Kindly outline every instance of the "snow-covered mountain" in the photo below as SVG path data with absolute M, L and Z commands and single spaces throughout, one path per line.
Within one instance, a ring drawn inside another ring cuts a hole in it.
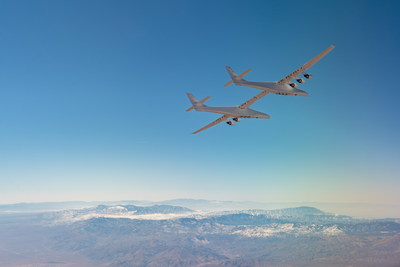
M 194 231 L 201 235 L 210 234 L 236 235 L 250 237 L 269 237 L 311 235 L 344 235 L 350 232 L 362 223 L 370 225 L 374 221 L 362 219 L 357 219 L 347 216 L 343 216 L 327 213 L 312 207 L 301 207 L 272 210 L 250 210 L 234 211 L 212 212 L 194 211 L 190 209 L 182 207 L 167 205 L 139 206 L 130 205 L 100 205 L 90 208 L 65 210 L 61 211 L 46 213 L 43 217 L 45 222 L 50 225 L 68 224 L 102 218 L 138 220 L 153 221 L 163 221 L 168 222 L 164 227 L 165 231 L 179 231 L 183 233 L 187 233 Z M 388 230 L 386 226 L 380 230 L 383 231 L 395 232 L 398 228 Z
M 37 266 L 215 266 L 387 266 L 396 266 L 400 261 L 400 225 L 397 219 L 375 220 L 360 219 L 328 213 L 312 207 L 299 207 L 270 210 L 260 209 L 220 211 L 207 212 L 171 205 L 153 205 L 143 206 L 127 204 L 103 204 L 90 207 L 39 213 L 4 214 L 0 216 L 0 256 L 3 266 L 19 266 L 31 264 Z
M 388 218 L 386 217 L 396 218 L 400 217 L 400 205 L 384 205 L 360 203 L 320 203 L 316 202 L 304 203 L 291 203 L 287 202 L 283 203 L 270 203 L 246 201 L 225 201 L 198 199 L 172 199 L 174 200 L 160 201 L 157 202 L 136 200 L 110 201 L 99 201 L 85 202 L 81 201 L 59 202 L 26 203 L 6 204 L 0 205 L 0 214 L 28 212 L 44 212 L 71 209 L 87 208 L 94 207 L 98 205 L 105 205 L 109 206 L 122 205 L 150 206 L 155 205 L 165 205 L 186 207 L 192 210 L 207 212 L 217 212 L 237 210 L 275 210 L 303 206 L 314 207 L 326 211 L 353 216 L 371 218 Z
M 120 218 L 133 219 L 156 220 L 163 220 L 175 218 L 179 218 L 189 216 L 196 214 L 194 211 L 187 208 L 175 206 L 165 205 L 142 206 L 128 205 L 99 205 L 91 208 L 75 209 L 70 209 L 46 213 L 44 216 L 50 224 L 53 223 L 57 224 L 64 223 L 72 223 L 77 221 L 86 220 L 93 218 Z

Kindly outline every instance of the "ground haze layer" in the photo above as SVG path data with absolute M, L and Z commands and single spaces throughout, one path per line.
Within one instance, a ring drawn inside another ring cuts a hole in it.
M 125 203 L 99 204 L 90 207 L 72 208 L 54 211 L 27 212 L 2 212 L 0 216 L 0 266 L 150 266 L 339 266 L 398 266 L 400 262 L 400 219 L 363 219 L 329 213 L 316 208 L 307 206 L 278 209 L 234 209 L 222 211 L 206 211 L 193 208 L 193 204 L 200 202 L 193 200 L 177 200 L 171 202 L 187 202 L 189 207 L 163 204 L 137 205 Z M 204 206 L 211 205 L 212 201 L 201 200 Z

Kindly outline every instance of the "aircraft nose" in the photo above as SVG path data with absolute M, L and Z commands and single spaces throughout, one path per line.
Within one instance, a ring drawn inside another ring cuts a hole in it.
M 306 92 L 301 90 L 299 90 L 299 94 L 297 95 L 302 96 L 308 96 L 310 95 Z
M 268 115 L 269 114 L 259 112 L 255 117 L 255 118 L 268 119 L 271 117 Z
M 263 118 L 268 119 L 270 119 L 270 116 L 269 115 L 264 113 L 263 116 Z

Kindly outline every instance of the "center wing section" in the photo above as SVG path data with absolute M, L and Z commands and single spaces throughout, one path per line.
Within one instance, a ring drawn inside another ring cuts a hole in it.
M 237 107 L 241 108 L 247 108 L 255 102 L 268 94 L 270 92 L 267 90 L 263 90 L 263 91 L 252 98 L 248 100 L 242 104 Z
M 228 116 L 227 115 L 223 115 L 223 116 L 219 118 L 211 123 L 196 131 L 191 134 L 195 134 L 209 128 L 218 124 L 226 120 L 227 118 L 228 120 Z
M 334 49 L 335 46 L 331 45 L 330 47 L 314 58 L 305 64 L 301 67 L 296 70 L 279 81 L 278 80 L 278 84 L 282 84 L 290 82 L 293 79 L 298 75 L 303 73 L 321 59 L 333 49 Z

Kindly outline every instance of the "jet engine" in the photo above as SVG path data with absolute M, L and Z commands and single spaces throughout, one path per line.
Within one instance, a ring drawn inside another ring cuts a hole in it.
M 226 123 L 229 125 L 233 126 L 235 123 L 232 121 L 228 120 Z
M 241 118 L 236 117 L 238 118 L 233 118 L 234 121 L 239 122 L 241 121 Z
M 304 73 L 303 76 L 307 79 L 312 79 L 312 75 L 307 73 Z
M 305 82 L 305 80 L 300 78 L 297 78 L 296 81 L 301 84 L 304 84 Z
M 297 84 L 293 83 L 289 83 L 289 84 L 292 88 L 296 88 L 299 86 Z

